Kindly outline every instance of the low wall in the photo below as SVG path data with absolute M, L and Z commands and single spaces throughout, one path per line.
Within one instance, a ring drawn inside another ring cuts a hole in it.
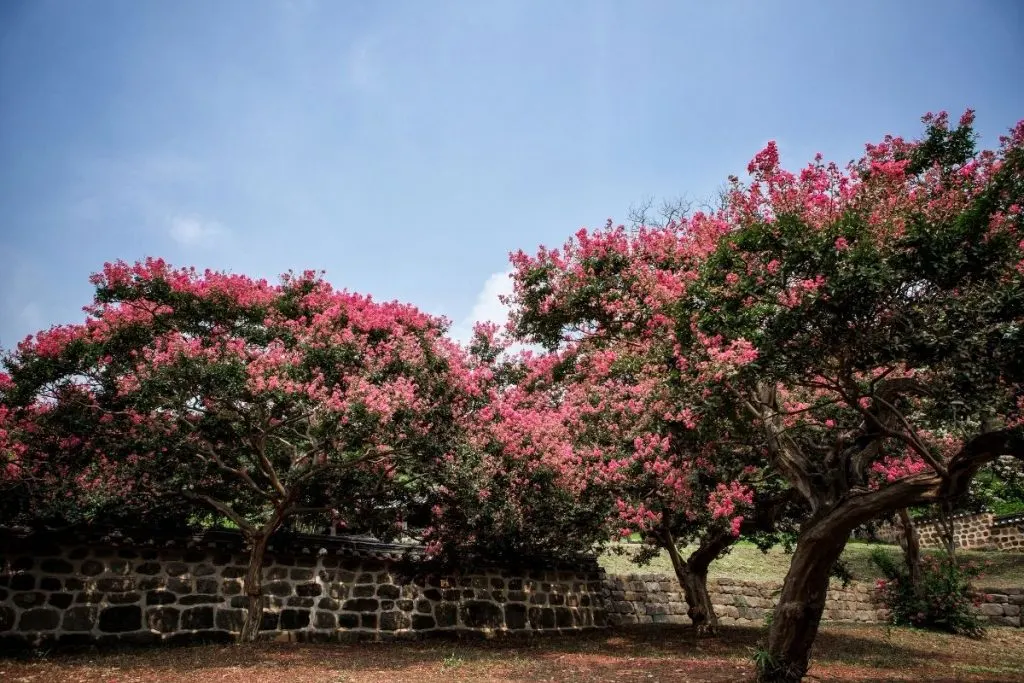
M 608 579 L 611 591 L 608 612 L 609 623 L 616 624 L 674 623 L 690 624 L 685 597 L 678 583 L 673 577 L 659 574 L 631 574 L 623 576 L 613 576 Z M 774 608 L 781 584 L 733 580 L 722 578 L 712 578 L 707 582 L 712 603 L 722 625 L 759 625 Z M 830 621 L 877 623 L 886 621 L 887 613 L 878 602 L 873 589 L 866 584 L 852 584 L 846 589 L 833 587 L 828 594 L 823 620 Z
M 967 550 L 994 550 L 1014 552 L 1024 552 L 1024 514 L 1007 515 L 997 516 L 990 512 L 956 515 L 953 519 L 953 533 L 956 548 Z M 922 548 L 943 548 L 940 526 L 937 520 L 925 520 L 916 524 Z M 899 528 L 886 524 L 876 535 L 881 539 L 891 543 L 898 543 L 901 532 Z
M 319 538 L 307 547 L 296 541 L 270 546 L 263 576 L 269 603 L 261 624 L 262 637 L 303 640 L 369 639 L 382 640 L 448 632 L 562 632 L 606 626 L 604 573 L 594 563 L 572 569 L 545 569 L 516 574 L 505 571 L 475 571 L 456 576 L 415 576 L 403 571 L 402 547 Z M 246 559 L 239 536 L 222 533 L 180 540 L 143 543 L 110 538 L 79 543 L 9 542 L 0 559 L 0 641 L 16 644 L 58 641 L 65 643 L 126 641 L 139 642 L 207 637 L 228 639 L 240 629 L 247 599 L 242 593 Z
M 594 562 L 516 572 L 483 569 L 454 575 L 424 575 L 409 558 L 410 547 L 319 537 L 302 537 L 271 544 L 263 575 L 268 604 L 260 627 L 263 638 L 292 640 L 405 639 L 444 634 L 561 633 L 618 625 L 689 622 L 684 596 L 674 577 L 656 574 L 606 575 Z M 247 600 L 242 591 L 246 557 L 238 534 L 220 533 L 176 539 L 82 538 L 75 540 L 7 539 L 0 544 L 0 646 L 189 640 L 197 637 L 228 640 L 240 629 Z M 720 579 L 708 581 L 712 601 L 723 625 L 759 625 L 774 607 L 779 585 Z M 871 586 L 857 584 L 829 591 L 824 620 L 881 623 L 887 616 Z M 979 612 L 993 625 L 1020 626 L 1024 589 L 985 590 Z
M 661 623 L 690 624 L 684 594 L 674 577 L 658 574 L 632 574 L 608 577 L 609 595 L 607 614 L 609 625 L 621 625 Z M 711 600 L 721 625 L 760 625 L 776 604 L 781 585 L 777 583 L 765 583 L 712 578 L 707 581 Z M 846 588 L 832 586 L 828 592 L 823 620 L 837 622 L 886 623 L 888 615 L 873 584 L 854 582 Z M 993 626 L 1022 626 L 1021 611 L 1024 600 L 1024 588 L 981 588 L 977 596 L 981 603 L 978 609 L 981 619 Z

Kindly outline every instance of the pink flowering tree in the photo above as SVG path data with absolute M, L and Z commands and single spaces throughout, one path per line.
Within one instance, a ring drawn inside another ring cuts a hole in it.
M 665 473 L 680 477 L 706 447 L 713 468 L 700 468 L 730 492 L 746 491 L 745 466 L 781 478 L 807 511 L 773 623 L 761 674 L 762 680 L 798 680 L 803 676 L 823 609 L 830 573 L 853 527 L 911 506 L 955 498 L 965 490 L 978 468 L 1002 455 L 1024 455 L 1021 418 L 1024 370 L 1024 243 L 1021 220 L 1024 192 L 1024 124 L 1018 124 L 997 150 L 976 152 L 970 112 L 952 129 L 945 116 L 926 117 L 927 132 L 920 142 L 888 137 L 844 170 L 819 159 L 797 174 L 782 171 L 774 143 L 750 163 L 751 182 L 743 186 L 735 178 L 725 208 L 655 229 L 582 231 L 562 250 L 543 250 L 535 257 L 516 254 L 515 329 L 527 340 L 585 350 L 590 357 L 609 351 L 631 379 L 662 372 L 672 391 L 649 394 L 665 423 L 674 423 L 691 456 L 666 464 Z M 732 495 L 730 515 L 738 515 L 740 495 Z M 711 514 L 727 505 L 711 499 Z M 648 359 L 638 365 L 621 358 Z
M 890 137 L 867 148 L 865 156 L 845 169 L 817 160 L 796 174 L 782 170 L 774 143 L 757 155 L 750 165 L 750 183 L 734 183 L 725 217 L 730 226 L 708 258 L 692 294 L 699 329 L 722 335 L 723 343 L 750 343 L 759 358 L 722 383 L 741 403 L 767 447 L 767 458 L 809 507 L 771 627 L 762 680 L 799 680 L 806 672 L 810 650 L 824 606 L 829 570 L 854 527 L 910 506 L 949 500 L 964 493 L 977 469 L 1003 455 L 1024 456 L 1021 413 L 1024 402 L 1024 229 L 1024 122 L 1018 124 L 995 151 L 975 152 L 971 111 L 953 128 L 945 115 L 925 116 L 926 134 L 919 142 Z
M 515 568 L 566 562 L 592 555 L 608 538 L 609 499 L 591 487 L 582 486 L 571 467 L 570 412 L 552 391 L 551 370 L 556 363 L 551 356 L 509 352 L 507 339 L 500 338 L 495 324 L 480 324 L 468 349 L 467 364 L 476 380 L 475 392 L 464 422 L 466 438 L 460 450 L 437 461 L 423 496 L 429 507 L 423 538 L 431 558 L 449 565 L 481 564 Z
M 337 523 L 358 528 L 367 513 L 395 515 L 388 506 L 371 505 L 411 482 L 420 466 L 453 451 L 473 378 L 457 346 L 443 338 L 445 323 L 406 305 L 336 290 L 312 272 L 283 276 L 279 284 L 223 273 L 171 268 L 159 259 L 134 264 L 110 263 L 93 279 L 97 293 L 84 324 L 56 327 L 26 339 L 5 361 L 7 369 L 0 399 L 4 420 L 15 426 L 0 445 L 9 478 L 52 477 L 59 473 L 75 483 L 79 495 L 134 504 L 168 499 L 197 505 L 238 527 L 252 548 L 244 587 L 249 602 L 240 640 L 256 637 L 263 611 L 262 562 L 269 538 L 285 523 L 302 515 L 328 515 Z
M 684 222 L 627 232 L 623 227 L 594 232 L 580 231 L 560 249 L 542 249 L 533 257 L 520 252 L 513 256 L 515 287 L 511 328 L 518 339 L 544 345 L 551 350 L 544 385 L 557 398 L 548 400 L 563 415 L 555 420 L 565 431 L 561 458 L 577 487 L 600 490 L 612 503 L 611 531 L 616 537 L 640 533 L 646 544 L 636 558 L 641 563 L 662 548 L 667 551 L 687 600 L 691 619 L 698 631 L 714 631 L 717 621 L 706 586 L 708 568 L 743 532 L 756 535 L 772 531 L 794 501 L 778 476 L 759 464 L 760 436 L 751 429 L 733 394 L 722 389 L 723 380 L 757 359 L 756 350 L 746 341 L 726 342 L 719 336 L 704 334 L 691 325 L 680 305 L 722 232 L 728 227 L 722 219 L 699 213 Z M 679 548 L 694 544 L 697 548 L 684 558 Z

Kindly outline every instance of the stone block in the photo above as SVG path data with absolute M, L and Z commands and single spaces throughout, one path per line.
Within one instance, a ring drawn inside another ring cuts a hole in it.
M 280 623 L 281 630 L 291 630 L 307 628 L 310 623 L 310 611 L 303 609 L 286 609 L 281 612 Z
M 170 633 L 178 630 L 180 612 L 177 608 L 169 607 L 158 607 L 148 609 L 146 615 L 147 626 L 151 630 L 161 633 Z
M 104 566 L 102 562 L 91 559 L 82 562 L 80 566 L 79 573 L 85 576 L 95 576 L 100 574 L 104 571 Z
M 214 608 L 210 606 L 199 606 L 183 611 L 181 615 L 181 628 L 184 630 L 204 630 L 213 628 L 214 622 Z
M 682 624 L 686 624 L 690 623 L 688 618 L 672 614 L 652 614 L 653 623 Z
M 989 616 L 1003 616 L 1003 605 L 996 603 L 984 603 L 979 608 L 980 615 Z
M 435 628 L 437 624 L 435 620 L 432 616 L 423 614 L 413 614 L 411 620 L 411 626 L 413 630 L 427 630 Z
M 556 621 L 554 609 L 549 607 L 530 607 L 527 612 L 531 628 L 535 630 L 548 629 L 555 628 Z
M 265 585 L 264 590 L 266 594 L 278 597 L 286 597 L 292 595 L 293 587 L 288 581 L 280 580 L 278 581 L 273 581 Z
M 500 605 L 490 602 L 475 600 L 464 603 L 460 607 L 460 613 L 463 625 L 473 628 L 499 628 L 503 626 L 503 611 Z
M 62 630 L 72 632 L 91 631 L 95 625 L 98 612 L 98 608 L 93 606 L 77 606 L 69 609 L 64 612 L 62 626 Z
M 321 595 L 322 591 L 322 586 L 317 583 L 304 583 L 296 586 L 295 591 L 296 595 L 304 597 L 315 597 Z
M 399 587 L 392 585 L 385 584 L 376 588 L 376 595 L 381 598 L 394 600 L 400 597 L 401 591 Z
M 509 604 L 504 606 L 505 620 L 505 624 L 508 629 L 515 630 L 525 629 L 527 624 L 527 608 L 523 605 Z
M 17 606 L 23 608 L 30 608 L 34 606 L 42 606 L 46 601 L 46 594 L 36 591 L 17 593 L 13 596 L 12 602 Z
M 99 630 L 108 633 L 120 633 L 140 630 L 142 626 L 142 609 L 136 605 L 130 606 L 119 606 L 106 608 L 101 611 L 99 617 Z
M 331 612 L 321 610 L 317 610 L 314 623 L 316 629 L 325 629 L 332 630 L 337 627 L 337 618 L 335 614 Z
M 342 609 L 346 611 L 367 612 L 375 611 L 379 608 L 379 604 L 378 600 L 370 598 L 363 598 L 359 599 L 353 599 L 347 600 L 342 604 Z
M 170 562 L 166 564 L 165 569 L 166 574 L 173 577 L 182 576 L 188 573 L 189 569 L 189 566 L 183 562 Z
M 146 602 L 150 605 L 160 605 L 175 603 L 178 597 L 172 592 L 161 590 L 154 590 L 146 593 Z
M 36 577 L 30 574 L 20 573 L 12 576 L 9 581 L 9 587 L 15 591 L 27 591 L 35 589 L 36 585 Z
M 354 613 L 343 613 L 337 615 L 338 621 L 338 627 L 344 629 L 354 629 L 359 627 L 359 615 Z
M 278 629 L 280 617 L 280 613 L 276 612 L 264 611 L 261 618 L 260 627 L 259 631 L 275 631 Z
M 341 604 L 338 600 L 328 597 L 322 597 L 319 601 L 317 606 L 321 610 L 325 610 L 336 611 L 340 609 Z
M 192 592 L 192 584 L 190 580 L 177 577 L 167 578 L 166 587 L 167 589 L 177 594 L 187 594 Z
M 66 593 L 52 593 L 49 597 L 49 604 L 58 609 L 66 609 L 73 603 L 73 595 Z
M 215 595 L 186 595 L 178 599 L 178 605 L 187 606 L 205 604 L 214 604 L 222 602 L 222 597 Z
M 122 604 L 133 604 L 139 602 L 142 597 L 141 593 L 132 591 L 134 592 L 116 593 L 107 594 L 107 602 L 113 605 Z
M 383 631 L 394 631 L 406 629 L 411 626 L 411 620 L 407 614 L 397 610 L 381 612 L 379 619 L 379 628 Z

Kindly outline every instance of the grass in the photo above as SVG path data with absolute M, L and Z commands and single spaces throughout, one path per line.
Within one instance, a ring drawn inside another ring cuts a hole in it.
M 740 542 L 725 556 L 715 561 L 710 568 L 709 576 L 754 581 L 781 582 L 788 570 L 790 557 L 780 549 L 773 549 L 764 554 L 751 543 Z M 975 583 L 980 587 L 1024 587 L 1024 553 L 961 551 L 957 556 L 963 561 L 989 562 L 993 563 Z M 842 556 L 851 570 L 855 581 L 873 581 L 882 575 L 870 561 L 869 556 L 873 549 L 880 548 L 897 555 L 901 552 L 899 547 L 853 542 L 848 544 Z M 668 555 L 663 552 L 648 565 L 641 567 L 632 562 L 627 555 L 619 555 L 612 551 L 600 557 L 600 563 L 608 573 L 622 574 L 635 573 L 660 573 L 672 575 L 673 571 Z M 630 546 L 626 544 L 618 547 L 629 550 Z
M 141 649 L 82 654 L 52 653 L 48 659 L 0 660 L 0 680 L 11 683 L 180 683 L 203 680 L 225 683 L 400 682 L 421 683 L 524 681 L 697 681 L 712 683 L 753 680 L 752 656 L 764 632 L 754 628 L 725 628 L 719 637 L 698 640 L 690 628 L 659 626 L 529 638 L 498 638 L 486 641 L 433 641 L 344 644 L 302 644 L 264 643 L 232 646 L 210 645 Z M 878 626 L 828 624 L 820 631 L 810 673 L 819 681 L 1000 681 L 1024 683 L 1024 632 L 1014 629 L 992 629 L 984 639 L 975 640 L 908 629 L 888 629 Z

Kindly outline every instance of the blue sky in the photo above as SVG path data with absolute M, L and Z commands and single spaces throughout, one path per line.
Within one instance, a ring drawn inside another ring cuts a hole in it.
M 411 302 L 452 319 L 461 335 L 472 318 L 494 317 L 510 250 L 560 243 L 577 228 L 625 218 L 628 207 L 647 196 L 705 198 L 745 164 L 768 139 L 778 139 L 785 164 L 798 166 L 817 151 L 844 162 L 886 132 L 914 135 L 924 111 L 978 109 L 978 126 L 987 145 L 1024 114 L 1024 4 L 1014 0 L 807 2 L 643 0 L 389 0 L 381 2 L 333 0 L 2 0 L 0 15 L 0 346 L 10 348 L 25 335 L 53 323 L 79 321 L 92 293 L 86 278 L 107 260 L 162 256 L 170 262 L 271 277 L 290 269 L 323 268 L 337 286 Z

